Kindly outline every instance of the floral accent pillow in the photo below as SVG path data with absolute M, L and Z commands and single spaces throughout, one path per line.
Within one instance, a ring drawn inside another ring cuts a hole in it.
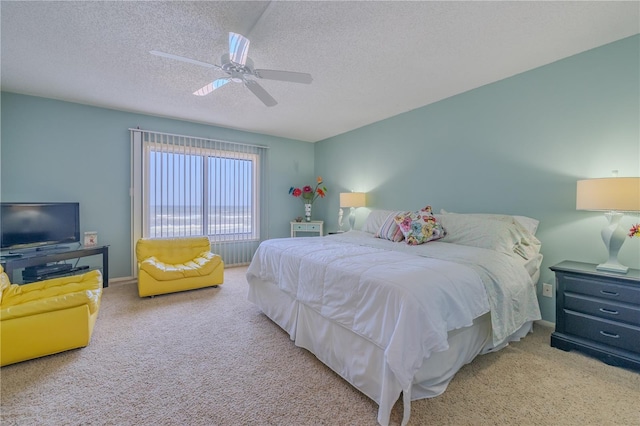
M 395 242 L 399 242 L 403 240 L 404 236 L 402 232 L 397 224 L 394 219 L 399 214 L 403 213 L 399 211 L 389 213 L 380 228 L 374 235 L 377 239 L 378 238 L 389 240 Z
M 396 215 L 394 220 L 403 234 L 408 245 L 419 245 L 430 241 L 439 239 L 445 236 L 445 231 L 439 222 L 432 214 L 431 206 L 428 206 L 421 210 L 416 212 L 407 212 Z

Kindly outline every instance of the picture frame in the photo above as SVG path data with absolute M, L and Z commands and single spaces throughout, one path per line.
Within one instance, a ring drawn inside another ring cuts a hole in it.
M 88 232 L 84 232 L 84 247 L 94 247 L 98 245 L 98 233 L 94 231 L 86 231 Z

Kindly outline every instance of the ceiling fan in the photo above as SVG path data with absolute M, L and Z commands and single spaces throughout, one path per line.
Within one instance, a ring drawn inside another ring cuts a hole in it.
M 223 71 L 229 76 L 217 79 L 192 93 L 198 96 L 204 96 L 208 94 L 230 82 L 242 83 L 268 107 L 275 106 L 278 102 L 255 80 L 247 77 L 307 84 L 312 83 L 312 75 L 305 73 L 277 70 L 255 69 L 253 62 L 247 55 L 250 41 L 241 34 L 229 32 L 229 53 L 225 53 L 220 57 L 221 65 L 212 64 L 188 58 L 153 50 L 151 54 Z

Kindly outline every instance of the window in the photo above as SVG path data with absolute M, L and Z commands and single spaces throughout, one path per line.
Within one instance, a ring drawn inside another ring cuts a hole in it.
M 160 238 L 202 235 L 208 236 L 212 244 L 212 250 L 221 255 L 227 265 L 249 263 L 260 241 L 269 237 L 261 230 L 268 230 L 266 197 L 260 197 L 266 186 L 265 169 L 267 147 L 239 144 L 230 142 L 130 129 L 132 141 L 132 247 L 139 237 Z M 135 276 L 136 268 L 132 267 Z
M 148 152 L 148 185 L 145 185 L 148 209 L 146 235 L 150 237 L 174 237 L 192 235 L 206 235 L 214 240 L 221 241 L 251 238 L 259 239 L 259 215 L 255 180 L 258 173 L 258 154 L 204 149 L 199 149 L 194 152 L 184 153 L 183 148 L 167 147 L 157 144 L 150 144 Z

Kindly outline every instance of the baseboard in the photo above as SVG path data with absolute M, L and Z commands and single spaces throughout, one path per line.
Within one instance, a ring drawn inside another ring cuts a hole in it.
M 110 287 L 113 286 L 117 286 L 131 284 L 136 284 L 138 280 L 134 277 L 128 276 L 130 277 L 122 277 L 110 279 L 108 284 Z
M 555 329 L 555 323 L 550 322 L 545 320 L 538 320 L 534 323 L 544 327 L 551 328 Z

